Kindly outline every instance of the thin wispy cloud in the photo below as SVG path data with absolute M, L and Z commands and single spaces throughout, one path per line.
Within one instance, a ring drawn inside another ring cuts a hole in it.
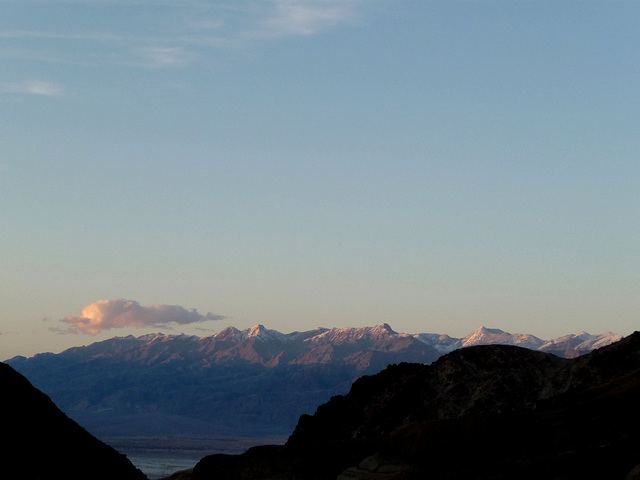
M 53 97 L 57 97 L 61 96 L 63 92 L 62 88 L 58 85 L 51 82 L 44 81 L 38 80 L 33 80 L 25 83 L 23 87 L 25 93 L 36 95 L 46 96 Z
M 129 327 L 141 328 L 146 327 L 160 327 L 169 328 L 173 325 L 183 325 L 203 322 L 213 320 L 223 320 L 224 316 L 209 313 L 201 314 L 194 309 L 188 310 L 183 307 L 175 305 L 158 305 L 142 306 L 137 301 L 122 299 L 111 299 L 107 300 L 100 300 L 84 307 L 80 316 L 70 316 L 59 320 L 70 326 L 65 329 L 51 326 L 50 330 L 58 333 L 96 335 L 105 330 Z
M 32 95 L 48 97 L 59 97 L 63 95 L 64 91 L 60 85 L 52 82 L 34 79 L 21 82 L 6 82 L 0 83 L 0 93 L 5 94 L 13 94 Z
M 263 23 L 265 28 L 261 32 L 267 35 L 280 36 L 303 35 L 307 36 L 319 33 L 324 30 L 350 20 L 355 16 L 357 6 L 361 3 L 357 1 L 315 0 L 275 0 L 272 9 Z
M 52 24 L 51 30 L 33 28 L 27 23 L 8 29 L 0 29 L 0 38 L 4 40 L 4 57 L 32 60 L 54 58 L 66 62 L 70 59 L 80 65 L 100 65 L 100 57 L 106 66 L 115 64 L 153 68 L 183 68 L 210 57 L 215 50 L 249 46 L 255 41 L 276 38 L 317 35 L 358 18 L 365 9 L 380 0 L 248 0 L 240 2 L 203 2 L 199 0 L 184 2 L 164 1 L 152 5 L 134 0 L 116 2 L 82 2 L 87 22 L 77 22 L 73 25 L 62 25 L 58 22 Z M 129 22 L 96 22 L 96 18 L 120 17 L 124 9 L 133 6 L 140 17 L 137 23 L 134 18 Z M 24 0 L 33 9 L 47 3 L 33 0 Z M 100 16 L 93 15 L 93 5 L 100 6 Z M 57 0 L 59 4 L 72 4 L 74 0 Z M 14 7 L 20 3 L 10 2 Z M 21 51 L 27 57 L 21 58 Z
M 165 47 L 155 46 L 153 47 L 146 47 L 134 50 L 134 54 L 143 60 L 145 66 L 157 68 L 174 68 L 187 66 L 194 61 L 197 56 L 194 52 L 191 52 L 182 47 Z

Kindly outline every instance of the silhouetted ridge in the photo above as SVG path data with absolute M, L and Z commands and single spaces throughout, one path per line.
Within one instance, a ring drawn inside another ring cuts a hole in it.
M 539 400 L 548 396 L 558 388 L 553 378 L 567 361 L 550 354 L 541 353 L 514 346 L 495 345 L 471 347 L 445 355 L 431 365 L 407 364 L 391 365 L 377 375 L 362 377 L 354 383 L 348 395 L 335 397 L 320 407 L 314 416 L 302 416 L 296 429 L 289 440 L 289 444 L 299 444 L 320 438 L 324 440 L 341 440 L 362 439 L 389 434 L 398 427 L 407 423 L 489 413 L 511 413 L 534 407 Z
M 2 394 L 0 398 L 0 410 L 3 416 L 0 449 L 2 460 L 0 467 L 0 478 L 27 480 L 73 480 L 100 479 L 141 480 L 147 478 L 129 462 L 126 457 L 98 440 L 61 412 L 47 396 L 33 387 L 28 380 L 4 363 L 0 363 L 0 383 Z

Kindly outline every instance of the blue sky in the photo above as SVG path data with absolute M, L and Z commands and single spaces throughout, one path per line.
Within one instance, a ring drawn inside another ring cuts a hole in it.
M 0 0 L 0 169 L 1 287 L 0 357 L 57 350 L 114 336 L 151 332 L 209 334 L 231 325 L 243 328 L 258 323 L 283 331 L 389 323 L 398 331 L 465 335 L 481 325 L 550 338 L 577 331 L 631 333 L 639 323 L 640 94 L 640 3 L 633 1 L 586 1 L 266 0 L 217 2 L 198 0 Z M 103 300 L 130 299 L 145 312 L 144 321 L 107 322 L 82 330 L 83 309 Z M 185 321 L 154 320 L 147 307 L 161 305 L 185 313 Z

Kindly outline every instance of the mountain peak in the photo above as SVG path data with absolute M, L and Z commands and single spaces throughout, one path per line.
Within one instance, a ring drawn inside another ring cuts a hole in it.
M 554 339 L 548 341 L 541 346 L 540 350 L 553 353 L 557 355 L 573 357 L 589 351 L 603 347 L 616 342 L 622 339 L 622 335 L 609 332 L 597 335 L 592 335 L 584 331 L 577 334 L 568 335 Z
M 333 328 L 308 339 L 315 343 L 330 343 L 338 345 L 345 344 L 359 344 L 363 345 L 368 342 L 380 342 L 387 343 L 395 338 L 400 336 L 409 337 L 408 335 L 400 334 L 396 333 L 388 324 L 384 323 L 373 327 L 345 328 Z
M 259 336 L 260 334 L 265 332 L 266 328 L 261 324 L 257 324 L 247 329 L 247 332 L 249 336 Z
M 283 341 L 286 336 L 283 334 L 275 330 L 267 329 L 263 324 L 257 324 L 250 328 L 245 330 L 242 332 L 246 337 L 251 338 L 256 338 L 265 341 L 274 340 L 279 341 Z
M 389 324 L 385 323 L 377 325 L 371 329 L 372 332 L 381 333 L 394 334 L 398 334 L 392 328 Z
M 139 336 L 137 339 L 145 342 L 150 343 L 158 340 L 159 339 L 165 339 L 166 335 L 161 332 L 156 332 L 158 333 L 151 333 Z
M 510 335 L 510 334 L 499 329 L 491 329 L 486 327 L 483 325 L 477 329 L 473 332 L 462 339 L 463 346 L 473 345 L 480 343 L 492 343 L 496 340 L 499 340 L 495 337 L 502 337 Z
M 486 327 L 482 325 L 476 330 L 475 334 L 479 332 L 485 334 L 502 334 L 509 333 L 499 329 L 493 329 Z
M 494 329 L 488 328 L 483 325 L 469 335 L 460 340 L 461 346 L 466 347 L 476 345 L 499 344 L 512 345 L 516 345 L 532 349 L 536 349 L 542 346 L 546 342 L 534 336 L 527 334 L 512 334 L 499 329 Z
M 236 328 L 232 326 L 229 326 L 216 334 L 212 337 L 217 341 L 228 341 L 237 340 L 235 341 L 241 340 L 242 335 L 240 331 Z

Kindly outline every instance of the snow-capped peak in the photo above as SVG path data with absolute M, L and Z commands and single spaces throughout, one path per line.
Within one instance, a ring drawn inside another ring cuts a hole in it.
M 479 328 L 462 339 L 462 346 L 468 346 L 489 343 L 498 343 L 511 334 L 499 329 L 490 329 L 484 326 L 480 326 Z
M 238 341 L 242 340 L 243 336 L 242 332 L 233 326 L 230 326 L 212 336 L 217 341 Z
M 512 334 L 499 329 L 492 329 L 482 326 L 475 331 L 461 340 L 461 346 L 466 347 L 474 345 L 499 344 L 516 345 L 533 349 L 537 349 L 546 342 L 532 335 L 526 334 Z
M 371 330 L 371 333 L 374 333 L 379 334 L 377 333 L 386 334 L 398 334 L 392 328 L 389 324 L 385 323 L 374 326 Z
M 162 333 L 163 332 L 159 332 L 157 333 L 152 333 L 139 336 L 137 339 L 142 341 L 146 343 L 150 343 L 156 341 L 160 341 L 165 340 L 168 336 Z
M 592 335 L 586 332 L 579 332 L 581 333 L 568 335 L 550 340 L 541 346 L 540 350 L 546 351 L 567 350 L 573 350 L 577 352 L 584 352 L 597 349 L 618 341 L 622 339 L 622 335 L 609 332 L 596 335 Z
M 328 342 L 337 344 L 352 343 L 358 342 L 366 339 L 372 341 L 391 338 L 400 336 L 405 334 L 399 334 L 392 329 L 388 324 L 384 323 L 373 327 L 347 328 L 337 329 L 339 328 L 333 328 L 308 339 L 309 341 L 318 342 Z
M 263 341 L 283 341 L 286 337 L 286 335 L 274 330 L 267 329 L 267 328 L 260 324 L 258 324 L 241 332 L 248 338 L 256 338 Z
M 591 348 L 595 350 L 619 341 L 624 337 L 620 334 L 616 334 L 612 332 L 607 332 L 602 334 L 594 336 L 594 340 L 591 344 Z

